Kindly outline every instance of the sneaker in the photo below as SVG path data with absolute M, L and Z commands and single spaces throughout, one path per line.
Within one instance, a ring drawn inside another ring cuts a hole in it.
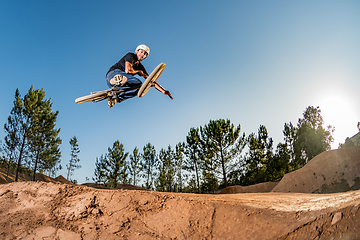
M 117 74 L 119 75 L 115 75 L 110 81 L 110 83 L 116 86 L 122 86 L 127 83 L 128 80 L 126 76 L 124 76 Z
M 108 97 L 108 104 L 109 108 L 112 108 L 115 104 L 116 103 L 120 103 L 122 100 L 119 99 L 117 95 L 116 97 L 115 93 L 114 95 Z
M 119 99 L 115 96 L 117 95 L 113 96 L 108 96 L 108 107 L 111 108 L 115 105 L 115 103 L 119 102 L 117 100 Z
M 111 108 L 115 105 L 116 101 L 116 99 L 108 99 L 108 107 Z

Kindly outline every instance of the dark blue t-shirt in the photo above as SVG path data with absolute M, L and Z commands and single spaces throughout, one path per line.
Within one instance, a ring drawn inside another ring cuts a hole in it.
M 107 73 L 116 69 L 121 69 L 119 70 L 125 71 L 125 63 L 126 61 L 130 63 L 132 66 L 134 70 L 140 70 L 144 72 L 144 73 L 148 75 L 147 71 L 146 70 L 139 60 L 138 60 L 136 55 L 133 53 L 127 53 L 124 57 L 120 59 L 117 63 L 112 66 Z

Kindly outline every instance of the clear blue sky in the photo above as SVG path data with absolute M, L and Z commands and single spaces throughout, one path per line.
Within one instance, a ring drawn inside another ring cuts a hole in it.
M 357 123 L 360 119 L 360 1 L 341 0 L 297 1 L 118 1 L 32 1 L 0 0 L 0 114 L 0 126 L 4 125 L 12 107 L 16 87 L 24 97 L 31 85 L 37 88 L 43 88 L 53 103 L 53 110 L 59 110 L 57 125 L 61 130 L 60 136 L 63 141 L 61 147 L 63 168 L 67 164 L 70 157 L 69 139 L 76 135 L 81 152 L 79 156 L 82 168 L 75 171 L 74 179 L 81 183 L 93 176 L 95 159 L 106 153 L 108 148 L 117 140 L 124 144 L 125 150 L 131 153 L 136 146 L 141 150 L 146 143 L 151 142 L 158 152 L 162 148 L 184 141 L 191 127 L 199 127 L 208 123 L 210 119 L 228 118 L 236 125 L 240 124 L 246 135 L 257 132 L 260 124 L 264 125 L 274 140 L 274 147 L 283 140 L 282 130 L 285 123 L 291 122 L 295 125 L 307 106 L 320 106 L 325 122 L 336 127 L 334 149 L 341 142 L 357 133 Z M 107 102 L 75 104 L 74 99 L 94 91 L 107 89 L 104 73 L 127 52 L 131 52 L 142 42 L 151 48 L 150 56 L 142 62 L 149 72 L 161 62 L 168 64 L 158 82 L 172 93 L 174 101 L 152 89 L 142 98 L 133 98 L 108 109 Z M 5 132 L 0 130 L 0 140 L 4 138 Z M 58 173 L 66 176 L 65 170 Z

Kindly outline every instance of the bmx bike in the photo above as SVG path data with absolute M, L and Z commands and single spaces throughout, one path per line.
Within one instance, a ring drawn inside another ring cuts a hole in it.
M 124 93 L 124 90 L 120 89 L 116 89 L 116 87 L 114 87 L 109 89 L 100 91 L 93 92 L 92 91 L 90 95 L 83 96 L 76 99 L 75 100 L 76 103 L 81 103 L 88 102 L 92 101 L 93 103 L 101 101 L 106 99 L 110 99 L 115 96 Z M 160 63 L 151 73 L 141 86 L 139 89 L 138 94 L 137 92 L 138 97 L 142 97 L 148 92 L 151 87 L 155 86 L 156 82 L 164 70 L 166 66 L 166 64 L 164 63 Z

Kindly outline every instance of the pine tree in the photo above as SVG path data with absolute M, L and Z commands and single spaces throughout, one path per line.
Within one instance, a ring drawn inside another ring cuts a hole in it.
M 40 116 L 44 114 L 42 112 L 44 104 L 51 107 L 50 100 L 44 100 L 45 94 L 44 90 L 34 89 L 32 85 L 22 100 L 18 89 L 16 88 L 14 104 L 7 122 L 4 126 L 6 134 L 5 139 L 5 143 L 8 149 L 13 149 L 12 158 L 16 155 L 17 167 L 15 181 L 18 181 L 18 174 L 23 160 L 28 160 L 29 154 L 29 150 L 34 151 L 36 145 L 39 141 L 34 142 L 28 139 L 37 134 Z M 60 140 L 58 137 L 57 141 L 58 145 Z M 57 132 L 60 130 L 55 130 L 53 131 Z M 56 116 L 57 112 L 53 114 Z M 48 149 L 49 147 L 43 149 Z
M 18 173 L 20 169 L 22 157 L 26 154 L 26 139 L 30 120 L 30 116 L 24 116 L 24 109 L 23 101 L 17 88 L 15 92 L 15 97 L 14 104 L 7 122 L 4 127 L 6 133 L 5 142 L 10 150 L 11 148 L 11 154 L 17 158 L 15 161 L 17 162 L 16 176 L 15 179 L 16 183 L 18 180 Z
M 120 183 L 124 184 L 128 183 L 128 179 L 127 166 L 126 160 L 129 154 L 128 152 L 125 152 L 123 144 L 121 144 L 118 140 L 116 141 L 115 141 L 112 148 L 108 148 L 108 152 L 105 159 L 105 165 L 107 178 L 106 182 L 106 186 L 111 187 L 117 187 Z
M 317 155 L 331 148 L 331 143 L 333 139 L 332 135 L 334 131 L 334 127 L 330 126 L 325 127 L 323 126 L 324 122 L 322 117 L 320 108 L 318 107 L 309 106 L 303 113 L 303 118 L 299 119 L 296 130 L 296 138 L 294 142 L 294 146 L 295 160 L 298 167 L 302 167 L 310 160 Z
M 153 184 L 154 178 L 156 174 L 154 170 L 155 170 L 157 161 L 157 157 L 155 147 L 149 143 L 147 145 L 143 147 L 143 152 L 142 156 L 143 162 L 143 176 L 146 180 L 146 188 L 149 189 L 153 189 Z
M 246 158 L 247 166 L 247 171 L 245 177 L 242 182 L 245 185 L 255 184 L 269 180 L 267 175 L 270 174 L 272 170 L 270 169 L 271 163 L 273 159 L 273 142 L 272 138 L 269 138 L 267 130 L 265 126 L 260 125 L 257 136 L 253 133 L 249 135 L 248 140 L 248 144 L 249 150 L 248 154 Z
M 98 184 L 105 184 L 106 182 L 107 177 L 106 166 L 106 156 L 101 155 L 100 158 L 96 158 L 95 164 L 95 168 L 94 175 L 95 177 L 92 178 L 95 183 Z
M 236 164 L 236 158 L 242 151 L 245 146 L 245 133 L 241 135 L 240 132 L 241 128 L 239 124 L 236 128 L 233 124 L 232 125 L 229 119 L 226 120 L 222 119 L 217 120 L 210 120 L 210 122 L 202 128 L 200 128 L 201 136 L 202 141 L 212 143 L 207 147 L 211 147 L 217 157 L 217 160 L 221 168 L 223 178 L 224 186 L 227 187 L 228 185 L 227 176 L 229 172 L 233 170 L 233 168 Z
M 143 167 L 143 164 L 141 160 L 141 155 L 139 152 L 137 147 L 136 146 L 131 155 L 130 153 L 130 165 L 129 169 L 130 173 L 132 176 L 132 184 L 135 185 L 137 184 L 138 178 L 137 180 L 138 174 L 142 171 Z
M 295 167 L 295 158 L 294 143 L 296 139 L 296 128 L 291 122 L 289 123 L 285 123 L 283 132 L 284 136 L 285 146 L 283 147 L 286 147 L 286 153 L 287 151 L 288 155 L 291 166 Z M 283 151 L 284 153 L 285 151 L 285 150 Z
M 216 188 L 218 187 L 218 175 L 221 175 L 218 170 L 220 165 L 218 161 L 217 152 L 213 150 L 217 148 L 214 146 L 214 142 L 209 138 L 202 136 L 202 138 L 200 142 L 202 154 L 201 152 L 201 161 L 203 180 L 201 186 L 202 191 L 205 192 L 212 192 L 214 193 Z
M 80 160 L 78 157 L 80 150 L 78 145 L 76 136 L 72 137 L 69 142 L 70 143 L 71 149 L 69 164 L 67 165 L 66 166 L 68 171 L 67 176 L 67 180 L 69 180 L 69 178 L 73 173 L 74 170 L 77 169 L 81 168 L 81 165 L 79 164 Z
M 200 186 L 200 162 L 201 156 L 200 143 L 199 128 L 191 128 L 186 138 L 185 153 L 187 157 L 184 168 L 189 171 L 195 171 L 196 184 L 197 186 L 198 193 L 201 193 Z
M 58 136 L 60 129 L 55 129 L 56 122 L 58 111 L 52 113 L 52 104 L 49 100 L 45 100 L 40 102 L 38 107 L 35 109 L 34 114 L 32 118 L 32 125 L 29 132 L 28 137 L 29 148 L 32 158 L 34 166 L 34 170 L 33 181 L 35 181 L 35 175 L 38 169 L 50 171 L 56 164 L 60 162 L 60 158 L 61 154 L 59 147 L 61 140 Z
M 160 164 L 158 165 L 159 167 L 159 177 L 157 183 L 157 189 L 161 191 L 165 191 L 170 192 L 174 190 L 175 182 L 174 183 L 175 173 L 174 163 L 173 161 L 174 157 L 174 153 L 170 145 L 169 145 L 167 149 L 168 150 L 166 150 L 162 148 L 159 153 L 159 160 Z
M 185 144 L 180 142 L 175 147 L 174 159 L 176 175 L 177 179 L 178 191 L 182 192 L 183 186 L 183 175 L 182 171 L 184 163 L 184 159 L 183 157 L 185 149 Z
M 3 159 L 6 165 L 7 169 L 7 179 L 9 174 L 11 166 L 14 164 L 17 158 L 17 153 L 16 148 L 18 144 L 17 141 L 16 136 L 16 132 L 9 128 L 13 127 L 11 126 L 8 121 L 8 126 L 6 123 L 5 126 L 6 132 L 8 133 L 4 138 L 5 141 L 4 142 L 2 145 L 2 149 Z M 10 121 L 11 123 L 11 118 Z

